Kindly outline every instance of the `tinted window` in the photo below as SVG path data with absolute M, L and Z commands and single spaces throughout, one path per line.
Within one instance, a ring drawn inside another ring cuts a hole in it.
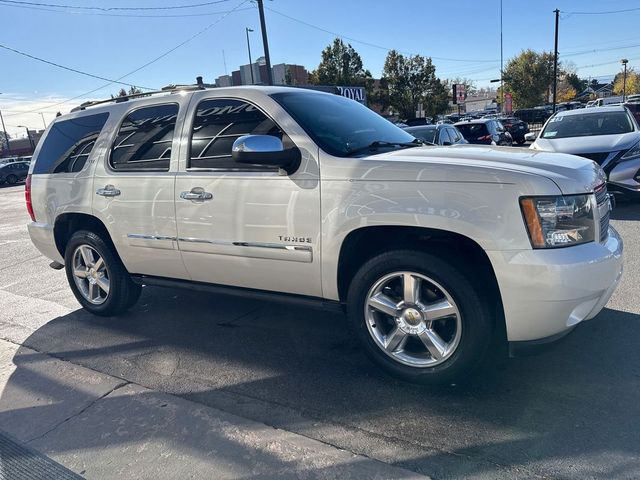
M 55 122 L 50 129 L 41 148 L 34 167 L 33 174 L 68 172 L 76 172 L 82 169 L 108 117 L 108 113 L 89 115 L 67 120 Z
M 462 136 L 459 131 L 455 128 L 452 128 L 448 130 L 454 142 L 455 143 L 459 142 L 462 140 Z
M 169 104 L 142 108 L 133 111 L 126 117 L 121 126 L 111 151 L 110 164 L 113 169 L 119 171 L 168 171 L 169 167 L 175 123 L 179 108 L 177 104 Z
M 629 133 L 634 130 L 631 120 L 626 112 L 620 111 L 618 112 L 603 112 L 589 113 L 574 115 L 558 115 L 549 120 L 540 137 L 548 139 L 599 135 L 608 135 Z
M 356 151 L 364 148 L 376 141 L 408 143 L 413 141 L 414 137 L 358 102 L 336 95 L 313 92 L 298 91 L 294 92 L 279 93 L 271 95 L 299 124 L 323 150 L 332 155 L 345 157 Z M 382 152 L 379 148 L 376 152 Z M 369 153 L 364 150 L 363 154 Z
M 467 124 L 457 125 L 458 130 L 461 132 L 465 139 L 470 140 L 474 140 L 481 136 L 485 136 L 489 133 L 485 124 L 483 123 L 471 123 Z
M 435 143 L 436 131 L 437 131 L 435 126 L 433 127 L 411 127 L 404 130 L 409 133 L 415 137 L 423 141 L 431 143 Z
M 440 131 L 439 145 L 444 145 L 446 141 L 446 143 L 452 143 L 452 139 L 451 139 L 447 128 L 441 128 Z
M 292 147 L 291 142 L 273 120 L 269 118 L 255 106 L 244 101 L 231 99 L 213 99 L 202 101 L 197 107 L 192 129 L 189 168 L 271 170 L 277 170 L 277 168 L 253 165 L 244 165 L 235 163 L 232 158 L 232 146 L 236 139 L 247 134 L 276 136 L 282 140 L 285 148 Z

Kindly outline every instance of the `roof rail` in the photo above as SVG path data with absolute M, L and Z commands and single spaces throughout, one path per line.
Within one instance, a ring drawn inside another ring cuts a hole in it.
M 212 84 L 203 84 L 201 75 L 196 78 L 197 82 L 198 83 L 189 85 L 176 85 L 172 84 L 161 88 L 160 90 L 150 91 L 114 97 L 109 99 L 85 102 L 70 111 L 73 112 L 84 110 L 89 107 L 109 103 L 120 103 L 132 99 L 165 93 L 173 93 L 178 91 L 201 90 L 208 88 L 213 88 L 216 86 Z

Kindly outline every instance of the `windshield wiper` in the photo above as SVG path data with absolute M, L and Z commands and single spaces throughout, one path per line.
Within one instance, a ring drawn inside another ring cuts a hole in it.
M 426 143 L 418 139 L 416 139 L 410 142 L 398 142 L 378 141 L 374 141 L 366 146 L 357 148 L 351 151 L 347 152 L 348 155 L 352 155 L 366 151 L 372 150 L 376 150 L 382 147 L 392 147 L 396 146 L 406 148 L 414 147 L 423 145 Z

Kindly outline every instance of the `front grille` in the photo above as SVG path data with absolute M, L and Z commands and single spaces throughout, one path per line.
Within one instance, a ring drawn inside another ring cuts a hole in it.
M 601 208 L 605 203 L 607 205 L 606 209 L 606 213 L 600 216 L 599 222 L 600 224 L 600 242 L 605 242 L 608 237 L 608 230 L 610 218 L 609 199 L 606 183 L 604 183 L 596 187 L 595 191 L 594 191 L 599 212 L 602 211 Z
M 606 160 L 610 153 L 611 152 L 600 152 L 596 153 L 579 153 L 575 155 L 577 155 L 594 161 L 599 164 L 601 164 Z

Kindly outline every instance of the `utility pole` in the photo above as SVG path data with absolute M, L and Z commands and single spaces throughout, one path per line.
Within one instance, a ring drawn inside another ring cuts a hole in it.
M 254 31 L 250 28 L 246 27 L 245 29 L 246 31 L 246 35 L 248 52 L 249 62 L 249 66 L 251 74 L 251 84 L 253 85 L 255 84 L 253 70 L 251 55 L 250 45 L 249 36 L 249 32 L 253 32 Z
M 6 143 L 7 143 L 6 148 L 9 153 L 9 156 L 11 153 L 9 139 L 4 122 L 4 120 L 0 110 L 0 122 L 1 122 L 4 135 Z
M 623 98 L 622 103 L 624 103 L 626 99 L 626 83 L 627 71 L 627 67 L 628 59 L 622 59 L 621 62 L 622 63 L 624 67 L 623 84 Z
M 264 12 L 263 0 L 257 0 L 258 8 L 259 12 L 263 44 L 267 73 L 267 85 L 272 85 L 273 83 L 272 73 L 271 69 L 271 65 L 266 28 Z
M 555 14 L 555 38 L 554 57 L 553 80 L 553 113 L 557 112 L 556 111 L 557 97 L 557 77 L 558 55 L 558 39 L 559 17 L 559 9 L 554 10 Z
M 43 122 L 43 126 L 45 130 L 47 126 L 46 123 L 43 112 L 39 112 L 41 116 Z

